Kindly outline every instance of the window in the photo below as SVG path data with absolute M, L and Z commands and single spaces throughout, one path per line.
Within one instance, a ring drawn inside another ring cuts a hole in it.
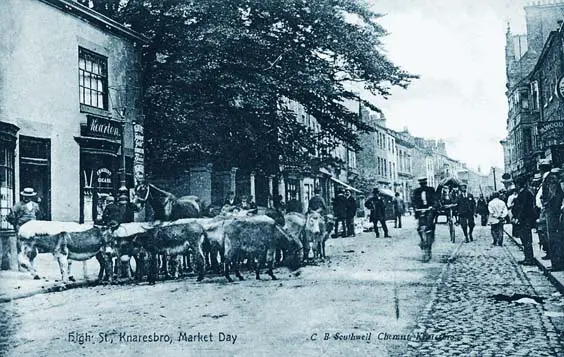
M 521 95 L 521 108 L 524 109 L 529 109 L 529 101 L 528 92 L 522 92 Z
M 107 76 L 107 58 L 96 54 L 82 48 L 79 48 L 79 95 L 80 103 L 86 105 L 102 109 L 108 109 Z
M 539 109 L 539 90 L 538 81 L 535 81 L 531 83 L 531 104 L 530 106 L 533 111 L 535 111 Z
M 14 150 L 5 146 L 0 139 L 0 230 L 5 229 L 11 229 L 12 225 L 7 222 L 6 218 L 13 206 L 14 200 Z

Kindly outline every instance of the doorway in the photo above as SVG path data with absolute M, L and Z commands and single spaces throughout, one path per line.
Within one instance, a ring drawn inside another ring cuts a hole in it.
M 44 139 L 24 136 L 20 136 L 19 141 L 20 166 L 19 181 L 21 190 L 27 187 L 33 188 L 37 193 L 36 200 L 40 207 L 43 220 L 51 220 L 51 189 L 50 166 L 50 139 Z

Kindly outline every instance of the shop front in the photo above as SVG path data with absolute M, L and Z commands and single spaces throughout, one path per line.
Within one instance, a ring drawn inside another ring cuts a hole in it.
M 87 115 L 87 125 L 81 127 L 81 136 L 74 139 L 80 144 L 80 222 L 99 221 L 102 217 L 102 213 L 107 203 L 107 197 L 111 195 L 117 198 L 117 192 L 120 182 L 120 163 L 122 126 L 121 122 L 106 118 Z
M 15 255 L 7 254 L 11 251 L 16 251 L 16 240 L 12 225 L 6 221 L 7 216 L 15 203 L 15 175 L 14 171 L 15 161 L 16 136 L 19 128 L 15 125 L 0 121 L 0 263 L 1 269 L 15 269 L 17 264 Z

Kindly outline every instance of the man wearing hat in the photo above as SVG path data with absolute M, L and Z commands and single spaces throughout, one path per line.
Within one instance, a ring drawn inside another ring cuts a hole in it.
M 420 186 L 413 191 L 412 196 L 412 205 L 415 209 L 423 209 L 435 206 L 437 197 L 436 198 L 436 193 L 433 187 L 427 186 L 427 177 L 422 177 L 418 179 Z M 432 213 L 429 217 L 429 222 L 427 222 L 427 226 L 432 227 L 432 231 L 434 232 L 434 216 Z M 419 213 L 415 210 L 415 218 L 418 219 L 419 217 Z M 419 229 L 419 225 L 417 228 Z
M 33 188 L 25 188 L 21 193 L 20 191 L 21 199 L 17 204 L 15 204 L 7 218 L 8 222 L 12 224 L 17 233 L 20 227 L 27 222 L 33 220 L 37 220 L 42 218 L 42 214 L 39 205 L 32 199 L 38 195 Z
M 564 197 L 564 192 L 560 186 L 559 169 L 555 169 L 544 176 L 542 187 L 542 194 L 541 198 L 544 214 L 546 221 L 546 231 L 548 239 L 548 251 L 552 266 L 552 271 L 560 271 L 564 270 L 564 235 L 560 228 L 560 221 L 561 207 Z
M 105 225 L 117 225 L 121 223 L 122 219 L 122 213 L 119 206 L 115 202 L 115 200 L 113 196 L 110 195 L 106 197 L 106 205 L 103 211 L 102 216 L 102 223 Z
M 539 212 L 539 218 L 537 224 L 537 229 L 539 238 L 539 242 L 545 254 L 541 259 L 546 260 L 550 259 L 550 254 L 548 234 L 547 230 L 546 221 L 546 213 L 542 198 L 543 188 L 546 184 L 544 182 L 552 167 L 551 161 L 548 159 L 540 159 L 538 163 L 538 167 L 540 176 L 540 185 L 535 198 L 535 203 Z
M 346 227 L 347 203 L 347 199 L 344 195 L 344 190 L 340 187 L 336 189 L 336 195 L 333 199 L 333 211 L 335 218 L 335 229 L 334 233 L 332 237 L 336 238 L 340 236 L 345 237 L 347 236 Z M 342 229 L 342 233 L 339 235 L 339 223 L 341 223 Z
M 374 226 L 374 230 L 377 238 L 379 238 L 378 221 L 382 226 L 384 233 L 384 237 L 389 238 L 388 229 L 386 224 L 385 215 L 385 204 L 381 197 L 377 188 L 374 188 L 372 196 L 365 203 L 365 207 L 370 210 L 370 222 L 373 222 Z
M 515 181 L 518 193 L 518 194 L 514 201 L 512 210 L 513 222 L 519 231 L 518 235 L 522 241 L 524 254 L 524 260 L 519 262 L 520 264 L 527 265 L 535 265 L 534 260 L 532 244 L 532 230 L 536 217 L 534 202 L 534 195 L 527 187 L 526 183 L 527 181 L 522 178 Z
M 513 181 L 510 174 L 508 173 L 504 173 L 502 176 L 501 181 L 506 191 L 508 191 L 515 188 Z
M 461 192 L 458 197 L 457 202 L 459 221 L 461 225 L 465 238 L 465 242 L 473 241 L 473 235 L 472 235 L 474 227 L 475 227 L 474 216 L 476 208 L 476 203 L 472 195 L 467 192 L 467 184 L 461 184 Z

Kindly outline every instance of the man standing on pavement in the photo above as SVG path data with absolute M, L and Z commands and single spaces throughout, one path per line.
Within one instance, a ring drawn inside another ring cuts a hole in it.
M 347 201 L 344 195 L 342 188 L 337 188 L 337 194 L 333 200 L 333 211 L 335 218 L 335 229 L 333 237 L 336 238 L 340 236 L 345 237 L 347 232 L 346 231 L 346 219 Z M 343 232 L 339 235 L 339 223 L 341 223 L 342 228 Z
M 374 188 L 372 197 L 369 198 L 365 203 L 365 207 L 370 210 L 370 222 L 373 222 L 374 226 L 374 230 L 377 238 L 379 238 L 378 222 L 380 222 L 382 226 L 384 233 L 384 237 L 389 237 L 388 230 L 385 219 L 385 204 L 379 194 L 379 190 L 376 188 Z
M 493 240 L 493 245 L 503 246 L 503 225 L 508 214 L 508 211 L 505 202 L 500 199 L 497 191 L 492 194 L 492 200 L 488 203 L 489 217 L 489 223 L 491 226 L 491 232 Z
M 355 237 L 354 222 L 354 218 L 356 214 L 356 199 L 351 195 L 351 191 L 349 189 L 345 190 L 346 206 L 346 237 Z
M 7 218 L 8 222 L 12 224 L 16 232 L 18 232 L 20 227 L 27 222 L 33 220 L 37 220 L 42 218 L 42 213 L 38 204 L 32 199 L 38 195 L 33 188 L 24 188 L 24 190 L 20 193 L 21 197 L 21 201 L 15 204 Z
M 519 262 L 519 264 L 526 265 L 535 265 L 534 260 L 532 244 L 532 228 L 536 219 L 535 206 L 535 198 L 532 192 L 528 188 L 525 180 L 521 178 L 515 182 L 518 193 L 513 203 L 512 213 L 513 217 L 513 222 L 518 229 L 523 246 L 524 254 L 524 260 Z
M 394 228 L 402 228 L 402 225 L 401 218 L 404 213 L 404 202 L 401 198 L 399 193 L 397 191 L 393 200 L 394 222 Z
M 560 271 L 564 270 L 564 232 L 562 232 L 560 225 L 561 206 L 563 201 L 564 193 L 560 185 L 560 169 L 556 168 L 548 173 L 543 180 L 541 200 L 545 215 L 548 240 L 549 250 L 549 255 L 552 265 L 551 271 Z
M 314 196 L 311 197 L 308 203 L 308 210 L 312 211 L 316 211 L 321 210 L 321 214 L 325 214 L 326 210 L 326 206 L 325 201 L 321 195 L 320 196 L 321 190 L 317 187 L 314 191 Z
M 476 208 L 476 203 L 471 194 L 467 193 L 467 185 L 462 183 L 461 188 L 461 192 L 458 198 L 457 203 L 459 219 L 465 238 L 466 243 L 474 240 L 472 235 L 475 224 L 474 220 L 474 216 Z
M 550 259 L 550 255 L 549 244 L 546 221 L 546 214 L 542 199 L 542 189 L 545 177 L 547 176 L 551 169 L 552 165 L 550 159 L 542 159 L 538 161 L 538 166 L 541 177 L 540 186 L 535 199 L 536 205 L 539 211 L 539 216 L 537 226 L 537 230 L 539 238 L 539 242 L 545 254 L 541 259 L 546 260 Z

